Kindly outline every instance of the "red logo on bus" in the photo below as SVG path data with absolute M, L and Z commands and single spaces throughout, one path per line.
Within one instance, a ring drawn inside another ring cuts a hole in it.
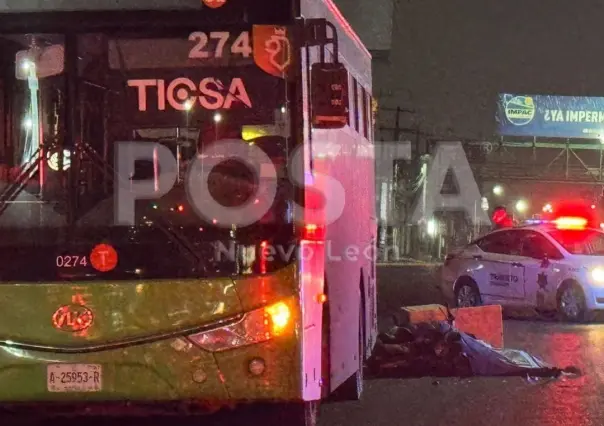
M 82 305 L 66 305 L 61 307 L 53 314 L 52 318 L 53 326 L 58 329 L 63 331 L 76 332 L 82 331 L 87 329 L 93 324 L 93 314 L 91 310 Z
M 218 8 L 222 6 L 226 3 L 226 0 L 202 0 L 202 1 L 207 7 L 214 8 Z
M 267 73 L 275 76 L 284 78 L 287 74 L 293 62 L 293 52 L 292 41 L 287 27 L 283 27 L 270 25 L 253 25 L 253 54 L 254 60 L 257 66 Z
M 93 267 L 97 270 L 101 272 L 107 272 L 113 270 L 117 266 L 118 260 L 118 255 L 115 249 L 111 246 L 107 244 L 100 244 L 94 247 L 90 255 L 90 262 Z

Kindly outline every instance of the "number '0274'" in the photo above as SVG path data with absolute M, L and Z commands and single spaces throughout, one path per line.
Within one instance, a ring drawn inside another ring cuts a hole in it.
M 67 255 L 63 256 L 56 256 L 56 266 L 63 268 L 71 268 L 81 266 L 86 266 L 88 265 L 86 256 L 78 256 Z
M 224 57 L 225 46 L 229 43 L 229 47 L 231 55 L 241 55 L 246 58 L 250 57 L 252 50 L 250 42 L 250 36 L 248 31 L 243 31 L 238 35 L 234 35 L 228 32 L 221 31 L 207 33 L 203 32 L 194 32 L 189 35 L 189 41 L 194 41 L 195 45 L 190 49 L 189 56 L 190 59 L 199 59 L 220 58 Z M 212 52 L 208 47 L 209 40 L 215 40 L 215 46 Z

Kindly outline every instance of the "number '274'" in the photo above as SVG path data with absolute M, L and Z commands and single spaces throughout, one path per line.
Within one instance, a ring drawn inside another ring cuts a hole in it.
M 190 34 L 189 41 L 195 41 L 196 43 L 190 51 L 189 58 L 194 59 L 221 58 L 224 56 L 225 46 L 229 42 L 229 48 L 231 55 L 241 55 L 247 59 L 252 53 L 252 48 L 250 42 L 250 35 L 248 31 L 244 31 L 235 36 L 229 32 L 221 31 L 208 33 L 201 32 L 194 32 Z M 216 40 L 214 52 L 210 52 L 207 48 L 209 40 Z
M 71 268 L 79 266 L 87 266 L 87 260 L 86 256 L 75 256 L 68 255 L 64 256 L 56 256 L 56 266 L 64 268 Z

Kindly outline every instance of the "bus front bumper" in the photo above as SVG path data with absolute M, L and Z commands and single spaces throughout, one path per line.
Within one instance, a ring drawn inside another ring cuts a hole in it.
M 292 336 L 284 336 L 260 343 L 219 352 L 207 352 L 183 337 L 107 351 L 70 354 L 23 350 L 8 346 L 0 346 L 0 406 L 18 408 L 21 403 L 75 407 L 81 405 L 88 407 L 99 406 L 140 408 L 152 402 L 155 408 L 163 402 L 169 411 L 182 406 L 215 407 L 246 401 L 291 401 L 300 400 L 299 358 L 296 340 L 292 332 Z M 95 364 L 101 366 L 100 389 L 93 391 L 50 391 L 48 367 L 53 364 Z

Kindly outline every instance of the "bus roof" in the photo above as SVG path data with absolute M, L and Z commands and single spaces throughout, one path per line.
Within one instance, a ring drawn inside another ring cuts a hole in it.
M 350 74 L 363 86 L 365 90 L 372 94 L 372 86 L 371 55 L 359 37 L 334 3 L 333 0 L 295 0 L 299 2 L 300 9 L 299 11 L 300 15 L 307 19 L 314 19 L 321 18 L 326 19 L 334 25 L 338 34 L 340 60 L 344 62 Z M 327 50 L 330 54 L 334 53 L 331 45 L 328 45 Z
M 188 10 L 192 9 L 199 10 L 205 7 L 201 0 L 0 0 L 0 12 L 7 13 L 32 12 L 73 11 L 93 11 L 130 10 Z
M 362 51 L 371 59 L 371 54 L 367 49 L 365 45 L 349 23 L 343 15 L 339 9 L 332 0 L 323 0 L 326 4 L 328 8 L 338 22 L 340 26 Z
M 101 11 L 124 10 L 202 10 L 206 7 L 202 0 L 0 0 L 0 13 L 42 12 L 65 11 Z M 327 8 L 338 22 L 337 23 L 367 56 L 372 57 L 359 37 L 337 7 L 332 0 L 320 0 L 324 2 Z

